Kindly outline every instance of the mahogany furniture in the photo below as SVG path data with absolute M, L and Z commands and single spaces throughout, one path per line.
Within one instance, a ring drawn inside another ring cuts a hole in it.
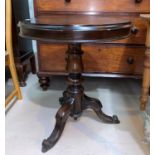
M 52 133 L 48 138 L 43 141 L 42 146 L 42 152 L 46 152 L 53 147 L 60 137 L 64 128 L 66 121 L 69 116 L 73 117 L 75 120 L 81 116 L 83 110 L 85 110 L 89 108 L 92 109 L 103 122 L 113 124 L 118 124 L 119 121 L 116 115 L 112 116 L 112 117 L 107 115 L 102 112 L 102 106 L 101 102 L 97 99 L 89 97 L 84 93 L 84 88 L 81 83 L 82 83 L 82 73 L 84 69 L 82 58 L 82 54 L 86 52 L 82 49 L 81 50 L 81 45 L 87 43 L 103 43 L 107 41 L 118 40 L 129 37 L 131 30 L 133 26 L 131 22 L 127 20 L 120 20 L 119 18 L 115 18 L 95 16 L 90 15 L 77 17 L 73 15 L 63 15 L 59 16 L 48 16 L 24 21 L 19 23 L 20 31 L 20 36 L 25 38 L 29 38 L 54 43 L 59 43 L 60 46 L 65 43 L 68 44 L 68 48 L 66 52 L 66 57 L 62 54 L 66 60 L 66 69 L 68 76 L 68 85 L 67 89 L 63 92 L 63 96 L 59 99 L 61 106 L 56 115 L 56 122 L 55 127 Z M 49 55 L 53 55 L 52 51 Z M 90 62 L 95 65 L 95 62 Z
M 140 105 L 141 110 L 145 110 L 146 105 L 148 101 L 149 92 L 150 84 L 150 15 L 148 14 L 142 14 L 141 16 L 145 21 L 146 19 L 147 25 L 147 32 L 146 41 L 145 45 L 146 45 L 145 57 L 144 62 L 144 66 L 143 79 L 142 90 L 140 102 L 141 102 Z
M 91 0 L 34 0 L 34 10 L 36 18 L 43 18 L 47 15 L 75 15 L 78 19 L 80 14 L 80 16 L 90 15 L 106 17 L 117 17 L 123 20 L 123 19 L 132 21 L 134 23 L 135 27 L 132 34 L 127 38 L 120 40 L 113 41 L 109 41 L 105 43 L 88 43 L 81 46 L 82 50 L 84 50 L 83 59 L 84 70 L 83 75 L 86 76 L 111 77 L 142 78 L 144 56 L 145 54 L 145 47 L 146 31 L 147 27 L 145 21 L 141 19 L 139 15 L 142 13 L 149 13 L 150 8 L 150 4 L 149 0 Z M 66 75 L 66 69 L 65 71 L 66 61 L 64 60 L 65 52 L 68 48 L 66 43 L 60 45 L 56 43 L 47 43 L 40 41 L 37 42 L 38 52 L 38 74 L 39 80 L 41 87 L 45 90 L 47 89 L 50 83 L 50 77 L 56 75 Z

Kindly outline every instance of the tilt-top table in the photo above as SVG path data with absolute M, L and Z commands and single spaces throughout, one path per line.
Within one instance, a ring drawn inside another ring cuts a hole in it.
M 63 15 L 61 16 L 52 16 L 40 17 L 37 19 L 30 19 L 19 22 L 20 32 L 21 37 L 27 38 L 55 43 L 64 43 L 68 44 L 68 48 L 67 53 L 68 55 L 66 59 L 67 63 L 66 69 L 68 73 L 68 85 L 67 89 L 63 92 L 63 96 L 59 99 L 61 106 L 56 115 L 56 124 L 54 129 L 52 133 L 48 138 L 43 141 L 42 146 L 42 152 L 46 152 L 53 147 L 60 137 L 63 131 L 66 121 L 69 116 L 73 117 L 75 120 L 81 116 L 83 110 L 90 108 L 94 111 L 97 115 L 104 123 L 116 124 L 120 123 L 116 115 L 112 116 L 112 117 L 107 115 L 102 112 L 102 106 L 101 102 L 97 99 L 89 97 L 84 93 L 84 89 L 82 85 L 82 79 L 81 74 L 83 71 L 83 67 L 82 56 L 83 52 L 81 49 L 81 44 L 86 43 L 103 43 L 107 41 L 122 39 L 128 37 L 130 34 L 133 26 L 131 22 L 118 19 L 102 17 L 101 16 L 89 15 L 81 16 L 80 18 L 76 18 L 71 15 L 67 16 Z

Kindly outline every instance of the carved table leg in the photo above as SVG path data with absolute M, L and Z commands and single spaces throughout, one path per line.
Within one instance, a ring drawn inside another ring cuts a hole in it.
M 83 110 L 90 108 L 95 111 L 97 115 L 103 122 L 108 123 L 115 124 L 119 123 L 118 117 L 114 115 L 113 117 L 107 115 L 102 112 L 102 106 L 101 102 L 97 99 L 91 98 L 85 95 L 84 93 L 84 89 L 81 83 L 82 79 L 82 75 L 81 74 L 83 70 L 82 57 L 83 52 L 82 52 L 80 44 L 70 44 L 67 51 L 68 55 L 67 60 L 67 70 L 69 74 L 68 77 L 68 85 L 67 89 L 63 92 L 63 97 L 60 98 L 59 101 L 62 107 L 60 109 L 57 113 L 56 118 L 56 124 L 54 129 L 50 137 L 43 141 L 42 146 L 42 151 L 45 152 L 49 150 L 49 149 L 53 147 L 60 137 L 62 133 L 67 119 L 69 115 L 75 119 L 75 120 L 79 117 L 81 116 Z
M 85 95 L 84 94 L 84 99 L 83 108 L 86 109 L 90 108 L 90 109 L 94 110 L 94 111 L 100 119 L 102 121 L 105 123 L 116 124 L 120 123 L 120 121 L 119 121 L 117 116 L 115 115 L 111 116 L 113 117 L 107 115 L 103 113 L 101 109 L 102 109 L 102 105 L 100 101 L 97 99 L 91 98 Z
M 42 152 L 46 152 L 54 146 L 55 144 L 59 139 L 62 133 L 67 119 L 70 114 L 72 106 L 71 104 L 64 104 L 58 111 L 56 115 L 56 122 L 55 127 L 52 133 L 48 138 L 43 141 L 42 146 Z
M 44 77 L 40 76 L 38 77 L 39 79 L 40 87 L 45 91 L 46 91 L 50 84 L 50 78 L 48 77 Z

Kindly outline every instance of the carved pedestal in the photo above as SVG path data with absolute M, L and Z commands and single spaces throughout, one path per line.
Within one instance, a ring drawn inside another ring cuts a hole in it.
M 54 129 L 52 133 L 48 138 L 43 141 L 42 146 L 42 152 L 46 152 L 47 151 L 51 148 L 53 147 L 60 137 L 63 131 L 66 122 L 68 117 L 70 116 L 77 120 L 78 117 L 80 117 L 83 111 L 89 108 L 93 110 L 101 120 L 105 123 L 117 124 L 119 121 L 116 115 L 112 116 L 112 117 L 107 115 L 102 112 L 102 106 L 101 102 L 97 99 L 91 98 L 84 94 L 84 89 L 82 85 L 81 74 L 83 70 L 82 55 L 83 53 L 81 49 L 81 45 L 79 44 L 69 44 L 68 48 L 67 69 L 67 70 L 69 74 L 68 79 L 68 86 L 66 90 L 67 91 L 64 91 L 63 95 L 64 96 L 59 99 L 61 106 L 56 115 L 56 124 Z
M 56 122 L 55 127 L 53 131 L 49 137 L 42 142 L 42 152 L 46 152 L 56 144 L 60 137 L 63 131 L 66 122 L 69 116 L 73 117 L 76 121 L 80 117 L 83 111 L 89 108 L 93 110 L 97 115 L 104 123 L 117 124 L 119 123 L 117 116 L 108 116 L 102 112 L 102 106 L 101 102 L 97 99 L 89 97 L 84 93 L 84 88 L 82 84 L 83 63 L 82 58 L 83 51 L 81 49 L 81 43 L 105 43 L 106 41 L 110 42 L 116 40 L 127 38 L 131 34 L 131 30 L 133 26 L 132 22 L 127 20 L 128 21 L 121 20 L 114 18 L 110 18 L 91 15 L 84 16 L 80 16 L 80 18 L 76 18 L 73 16 L 68 15 L 68 16 L 52 16 L 48 16 L 45 21 L 43 18 L 32 20 L 26 20 L 19 22 L 20 32 L 20 36 L 33 39 L 44 41 L 48 41 L 52 43 L 68 44 L 67 56 L 66 59 L 67 63 L 66 68 L 68 76 L 68 85 L 67 89 L 63 92 L 63 96 L 59 99 L 61 106 L 56 115 Z M 49 79 L 46 77 L 40 80 L 41 85 L 46 89 L 48 85 Z M 92 64 L 96 65 L 93 61 Z M 65 60 L 65 56 L 63 55 L 63 56 Z

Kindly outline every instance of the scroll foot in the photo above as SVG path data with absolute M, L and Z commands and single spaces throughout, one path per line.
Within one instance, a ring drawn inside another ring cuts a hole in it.
M 66 122 L 68 117 L 69 117 L 72 106 L 71 104 L 64 104 L 58 111 L 56 115 L 56 122 L 55 127 L 52 133 L 47 139 L 43 140 L 42 145 L 42 152 L 44 153 L 51 149 L 56 143 L 59 139 L 62 133 Z
M 107 115 L 103 112 L 102 112 L 101 108 L 102 110 L 102 105 L 100 101 L 97 99 L 92 98 L 85 95 L 84 96 L 84 109 L 92 109 L 97 115 L 100 119 L 102 121 L 105 123 L 113 124 L 117 124 L 121 122 L 119 121 L 117 116 L 115 115 L 111 116 L 113 117 Z

